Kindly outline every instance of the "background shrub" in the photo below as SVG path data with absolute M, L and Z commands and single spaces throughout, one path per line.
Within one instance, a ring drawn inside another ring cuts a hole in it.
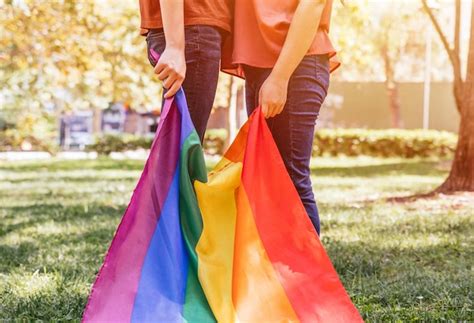
M 210 129 L 206 132 L 204 142 L 203 144 L 204 150 L 207 154 L 214 155 L 221 155 L 225 152 L 226 142 L 227 144 L 228 133 L 226 129 Z
M 128 134 L 122 134 L 118 135 L 108 135 L 96 136 L 94 144 L 88 146 L 87 150 L 91 151 L 95 151 L 101 155 L 108 155 L 113 152 L 121 152 L 129 150 L 148 149 L 150 148 L 153 140 L 153 138 L 151 137 L 140 136 Z
M 362 155 L 378 157 L 400 157 L 404 158 L 425 157 L 451 157 L 454 152 L 457 140 L 457 135 L 449 132 L 432 130 L 415 130 L 393 129 L 382 130 L 364 129 L 323 129 L 316 132 L 313 149 L 313 156 L 358 156 Z M 205 151 L 209 154 L 223 154 L 225 149 L 228 133 L 223 129 L 209 130 L 206 134 L 204 145 Z
M 8 129 L 0 132 L 0 152 L 29 150 L 27 151 L 45 151 L 55 155 L 58 149 L 57 145 L 55 145 L 49 140 L 44 140 L 33 135 L 25 134 L 21 132 L 16 129 Z
M 455 149 L 457 139 L 457 135 L 449 132 L 430 130 L 409 130 L 395 129 L 381 130 L 359 129 L 322 129 L 316 132 L 313 150 L 313 156 L 358 156 L 362 155 L 378 157 L 400 157 L 404 158 L 425 157 L 451 157 Z M 102 155 L 107 155 L 113 152 L 121 152 L 129 150 L 146 149 L 150 148 L 153 138 L 128 134 L 102 135 L 95 138 L 95 142 L 86 149 L 90 151 L 95 151 Z M 10 129 L 5 131 L 0 131 L 0 151 L 21 150 L 22 143 L 26 141 L 32 146 L 32 150 L 36 150 L 53 152 L 58 149 L 53 145 L 32 136 L 24 136 L 14 130 Z M 211 129 L 206 132 L 203 146 L 206 153 L 212 155 L 223 155 L 227 143 L 228 134 L 226 129 Z
M 406 158 L 421 157 L 448 157 L 453 155 L 457 141 L 457 135 L 449 132 L 430 130 L 412 130 L 394 129 L 380 130 L 358 129 L 323 129 L 316 132 L 313 150 L 313 156 L 354 156 L 365 155 L 379 157 L 402 157 Z
M 128 134 L 122 134 L 118 135 L 104 135 L 95 137 L 95 142 L 87 147 L 87 151 L 95 151 L 101 155 L 108 155 L 113 152 L 121 152 L 129 150 L 146 149 L 150 149 L 153 139 L 152 137 L 139 136 Z M 212 155 L 223 153 L 228 135 L 226 129 L 211 129 L 206 132 L 203 146 L 206 153 Z

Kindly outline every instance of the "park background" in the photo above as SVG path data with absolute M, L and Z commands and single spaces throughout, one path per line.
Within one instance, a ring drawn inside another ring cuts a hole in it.
M 367 321 L 473 320 L 473 239 L 474 219 L 473 175 L 474 59 L 471 22 L 472 4 L 470 0 L 443 0 L 437 1 L 347 0 L 342 4 L 335 0 L 331 32 L 342 66 L 332 75 L 330 91 L 318 121 L 312 165 L 314 190 L 319 203 L 322 222 L 322 241 L 356 306 Z M 91 285 L 141 172 L 160 112 L 161 89 L 147 60 L 144 38 L 139 35 L 138 1 L 82 0 L 0 0 L 0 320 L 79 320 Z M 216 162 L 245 119 L 242 80 L 222 74 L 204 147 L 209 168 Z

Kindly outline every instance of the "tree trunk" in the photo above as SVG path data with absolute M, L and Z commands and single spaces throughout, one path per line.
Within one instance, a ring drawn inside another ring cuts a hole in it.
M 381 53 L 384 61 L 385 69 L 385 74 L 386 80 L 385 82 L 387 95 L 389 103 L 389 109 L 391 117 L 391 128 L 401 128 L 402 126 L 401 114 L 400 112 L 401 108 L 398 89 L 398 84 L 395 80 L 395 73 L 391 58 L 389 55 L 387 43 L 381 47 Z
M 228 90 L 227 107 L 227 111 L 226 118 L 227 116 L 226 125 L 227 135 L 224 146 L 224 151 L 228 148 L 233 138 L 232 139 L 233 131 L 234 133 L 233 126 L 235 129 L 235 123 L 233 119 L 235 119 L 235 110 L 233 109 L 234 99 L 233 97 L 234 79 L 232 76 L 229 76 Z
M 474 191 L 474 23 L 473 19 L 474 15 L 474 2 L 471 14 L 471 21 L 470 40 L 468 58 L 466 81 L 464 82 L 458 78 L 454 78 L 454 87 L 456 99 L 461 119 L 458 137 L 458 141 L 453 162 L 449 176 L 446 181 L 436 190 L 440 192 L 469 191 Z
M 389 107 L 391 115 L 391 126 L 394 128 L 403 128 L 400 111 L 401 109 L 399 96 L 398 85 L 396 82 L 391 82 L 387 81 L 386 84 L 386 89 L 389 102 Z
M 450 173 L 446 180 L 436 191 L 446 193 L 458 191 L 474 191 L 474 108 L 474 100 L 466 98 L 463 103 L 467 104 L 461 108 L 465 112 L 461 117 L 458 142 Z

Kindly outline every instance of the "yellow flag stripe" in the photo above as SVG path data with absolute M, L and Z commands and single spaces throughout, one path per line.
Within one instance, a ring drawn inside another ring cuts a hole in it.
M 195 182 L 195 189 L 203 220 L 203 231 L 196 247 L 198 258 L 198 276 L 209 304 L 218 322 L 236 322 L 236 316 L 232 301 L 232 278 L 235 223 L 237 211 L 235 197 L 235 192 L 240 183 L 242 164 L 223 161 L 220 166 L 225 170 L 210 176 L 207 183 Z

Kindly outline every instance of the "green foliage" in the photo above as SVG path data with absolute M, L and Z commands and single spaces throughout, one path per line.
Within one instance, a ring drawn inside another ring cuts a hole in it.
M 0 103 L 0 111 L 5 110 L 11 111 L 14 118 L 20 111 L 102 109 L 107 108 L 110 102 L 125 102 L 139 110 L 153 110 L 161 105 L 161 85 L 154 74 L 147 57 L 145 37 L 139 35 L 139 1 L 85 0 L 51 1 L 36 0 L 20 1 L 10 1 L 0 0 L 0 27 L 1 31 L 0 44 Z M 229 76 L 222 76 L 216 100 L 217 105 L 227 105 Z
M 9 129 L 4 131 L 0 131 L 0 152 L 13 151 L 25 150 L 38 151 L 46 151 L 51 153 L 55 153 L 57 151 L 57 147 L 36 137 L 32 135 L 24 135 L 19 131 L 15 129 Z
M 0 0 L 0 21 L 2 32 L 0 39 L 0 81 L 2 88 L 0 95 L 4 103 L 0 109 L 23 110 L 106 108 L 110 102 L 124 101 L 138 108 L 154 108 L 159 107 L 161 87 L 158 82 L 153 82 L 154 76 L 146 55 L 145 38 L 139 35 L 139 11 L 138 2 L 128 1 L 123 2 L 83 0 L 57 1 L 47 2 L 39 0 L 15 1 L 5 4 Z
M 438 131 L 389 129 L 385 130 L 345 129 L 324 129 L 317 131 L 315 136 L 313 156 L 353 156 L 398 157 L 408 158 L 421 157 L 451 157 L 454 151 L 457 139 L 456 135 L 448 132 Z M 97 138 L 94 144 L 87 148 L 92 151 L 96 151 L 100 154 L 107 155 L 113 152 L 119 152 L 138 149 L 148 149 L 153 139 L 130 135 L 108 135 Z M 211 129 L 206 132 L 204 144 L 205 153 L 212 155 L 224 153 L 226 141 L 228 136 L 226 129 Z
M 341 155 L 352 156 L 356 156 L 363 155 L 381 157 L 402 157 L 406 158 L 421 157 L 448 157 L 453 155 L 457 140 L 457 135 L 445 131 L 408 130 L 395 129 L 381 130 L 349 129 L 323 129 L 318 131 L 315 136 L 313 155 L 322 155 L 337 156 Z
M 101 155 L 108 155 L 113 152 L 123 152 L 129 150 L 150 149 L 153 138 L 128 134 L 123 134 L 121 135 L 105 135 L 96 137 L 95 142 L 87 147 L 87 150 L 91 151 L 95 151 Z M 222 154 L 224 150 L 224 147 L 227 136 L 227 131 L 224 129 L 211 129 L 206 132 L 204 144 L 204 151 L 208 154 L 214 155 L 215 154 Z
M 458 136 L 449 132 L 437 131 L 391 129 L 387 130 L 349 129 L 323 129 L 318 131 L 315 136 L 313 156 L 361 156 L 413 158 L 418 157 L 425 157 L 444 158 L 453 156 Z M 154 138 L 127 134 L 119 135 L 100 135 L 95 138 L 95 142 L 87 147 L 87 151 L 95 151 L 101 155 L 108 155 L 113 152 L 122 152 L 130 150 L 149 149 Z M 0 132 L 0 151 L 21 150 L 22 144 L 26 142 L 32 146 L 31 150 L 54 152 L 58 149 L 55 145 L 55 141 L 42 139 L 33 135 L 28 131 L 22 131 L 15 128 Z M 206 133 L 203 145 L 206 154 L 213 155 L 222 155 L 225 151 L 228 135 L 226 129 L 210 129 Z
M 5 120 L 4 129 L 0 129 L 0 151 L 18 151 L 22 150 L 45 151 L 52 153 L 56 152 L 58 149 L 56 142 L 55 133 L 52 129 L 52 120 L 54 117 L 45 113 L 38 111 L 31 113 L 27 111 L 23 111 L 17 115 L 17 123 L 10 123 Z
M 313 154 L 315 156 L 356 156 L 395 157 L 411 158 L 418 157 L 448 157 L 452 156 L 456 145 L 457 139 L 456 135 L 448 132 L 431 130 L 408 130 L 394 129 L 382 130 L 360 129 L 323 129 L 318 131 L 315 135 Z M 228 134 L 224 129 L 220 130 L 215 130 L 207 131 L 204 144 L 206 152 L 210 154 L 223 154 Z
M 206 131 L 204 142 L 203 144 L 204 150 L 207 154 L 214 155 L 222 155 L 224 152 L 226 144 L 226 141 L 228 137 L 228 133 L 226 129 L 210 129 Z
M 440 196 L 430 199 L 404 203 L 389 203 L 384 198 L 428 191 L 438 186 L 446 176 L 446 167 L 435 162 L 397 159 L 355 158 L 321 158 L 316 159 L 313 181 L 322 220 L 322 240 L 349 294 L 367 322 L 454 321 L 473 321 L 472 276 L 474 205 L 466 196 Z M 56 160 L 33 162 L 0 162 L 0 297 L 0 321 L 51 321 L 80 320 L 90 288 L 143 167 L 143 161 L 102 159 L 72 161 Z
M 121 152 L 129 150 L 146 149 L 150 149 L 153 138 L 133 135 L 127 134 L 122 135 L 105 135 L 96 137 L 94 144 L 88 146 L 87 150 L 91 151 L 95 151 L 101 155 L 108 155 L 113 152 Z

